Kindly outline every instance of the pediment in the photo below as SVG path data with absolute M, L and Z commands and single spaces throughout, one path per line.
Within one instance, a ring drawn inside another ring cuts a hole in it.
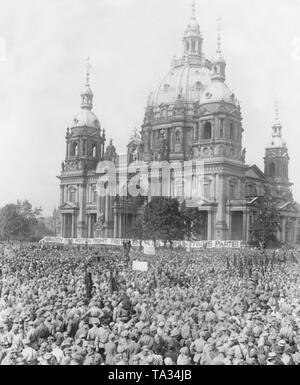
M 78 205 L 77 204 L 69 203 L 70 202 L 66 203 L 60 206 L 59 209 L 62 210 L 71 210 L 78 209 Z
M 296 214 L 300 214 L 299 208 L 298 208 L 296 203 L 292 201 L 286 202 L 282 201 L 276 205 L 278 210 L 292 213 Z
M 255 165 L 251 165 L 253 166 L 249 166 L 249 167 L 245 174 L 245 177 L 248 178 L 258 179 L 265 180 L 265 176 L 263 172 Z

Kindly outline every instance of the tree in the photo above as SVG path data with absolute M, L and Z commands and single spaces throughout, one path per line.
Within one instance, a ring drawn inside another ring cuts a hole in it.
M 131 228 L 129 232 L 129 237 L 131 238 L 140 240 L 141 243 L 145 238 L 146 233 L 145 230 L 145 225 L 143 216 L 139 216 L 136 220 L 134 224 Z
M 276 207 L 276 200 L 272 196 L 268 188 L 265 187 L 265 191 L 264 195 L 260 197 L 253 203 L 252 207 L 252 211 L 254 215 L 253 223 L 250 228 L 250 237 L 252 242 L 262 244 L 266 247 L 269 242 L 278 242 L 276 235 L 277 230 L 281 230 L 280 225 L 280 213 Z
M 21 230 L 20 234 L 22 239 L 26 239 L 34 237 L 38 236 L 37 235 L 37 229 L 39 224 L 39 220 L 41 215 L 42 209 L 40 208 L 33 208 L 32 204 L 26 200 L 22 202 L 21 201 L 17 201 L 17 205 L 18 211 L 22 219 L 21 222 Z
M 35 238 L 39 238 L 39 234 L 43 227 L 41 224 L 41 208 L 33 208 L 31 204 L 26 200 L 23 202 L 19 201 L 15 204 L 8 204 L 0 209 L 0 238 L 4 240 L 16 239 L 23 240 L 29 240 Z
M 207 220 L 205 215 L 201 212 L 199 211 L 197 207 L 186 207 L 185 201 L 184 201 L 181 206 L 181 214 L 182 218 L 184 235 L 185 235 L 186 239 L 190 241 L 198 238 L 201 233 L 202 233 L 204 228 L 207 224 Z
M 173 240 L 183 239 L 183 236 L 182 230 L 183 226 L 182 217 L 179 208 L 179 203 L 176 199 L 161 197 L 153 197 L 151 201 L 147 205 L 145 209 L 144 218 L 144 226 L 145 232 L 149 238 L 155 242 L 157 240 L 161 240 L 165 242 L 165 245 L 168 241 L 171 245 Z
M 10 239 L 18 237 L 21 231 L 22 225 L 21 226 L 22 220 L 22 218 L 18 210 L 18 209 L 17 205 L 13 204 L 7 204 L 7 205 L 0 209 L 0 238 L 3 240 L 10 240 Z

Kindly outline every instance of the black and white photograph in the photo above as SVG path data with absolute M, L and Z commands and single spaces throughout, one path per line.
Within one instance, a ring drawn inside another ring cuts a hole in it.
M 300 99 L 300 0 L 9 0 L 0 0 L 0 173 L 0 366 L 103 366 L 102 382 L 137 383 L 172 382 L 191 383 L 196 379 L 196 366 L 300 366 L 300 127 L 298 118 Z

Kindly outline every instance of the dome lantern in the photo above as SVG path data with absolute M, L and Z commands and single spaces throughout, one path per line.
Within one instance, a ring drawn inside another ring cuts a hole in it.
M 185 32 L 183 39 L 184 51 L 184 55 L 185 57 L 194 56 L 200 56 L 201 59 L 202 57 L 202 46 L 203 40 L 201 35 L 199 23 L 197 22 L 195 14 L 195 0 L 193 0 L 192 3 L 192 12 L 191 19 Z
M 89 81 L 90 75 L 89 71 L 91 67 L 89 56 L 87 59 L 87 68 L 86 83 L 84 88 L 81 94 L 82 101 L 81 104 L 81 108 L 83 109 L 87 109 L 91 110 L 93 107 L 93 93 L 90 87 Z
M 222 55 L 221 46 L 221 20 L 219 17 L 218 22 L 218 40 L 217 47 L 216 56 L 213 60 L 213 71 L 212 80 L 216 80 L 218 81 L 225 82 L 225 74 L 226 64 L 225 60 Z
M 272 146 L 276 147 L 280 147 L 285 145 L 285 144 L 282 137 L 282 126 L 279 120 L 279 105 L 278 100 L 276 100 L 275 105 L 275 121 L 272 127 Z

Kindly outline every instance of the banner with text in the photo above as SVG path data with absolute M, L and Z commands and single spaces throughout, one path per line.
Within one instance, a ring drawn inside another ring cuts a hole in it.
M 128 239 L 100 238 L 89 239 L 83 238 L 72 239 L 68 239 L 57 237 L 46 237 L 41 240 L 41 244 L 52 244 L 71 245 L 106 246 L 115 246 L 122 247 L 124 241 L 128 241 Z M 193 249 L 202 249 L 225 248 L 239 248 L 246 247 L 245 241 L 219 240 L 212 240 L 210 241 L 173 241 L 173 247 L 175 248 L 182 247 L 189 251 Z M 155 255 L 154 241 L 143 241 L 142 245 L 144 249 L 144 253 L 148 255 Z M 132 247 L 140 247 L 140 241 L 138 240 L 131 240 Z M 164 247 L 164 242 L 162 241 L 156 241 L 156 247 Z

